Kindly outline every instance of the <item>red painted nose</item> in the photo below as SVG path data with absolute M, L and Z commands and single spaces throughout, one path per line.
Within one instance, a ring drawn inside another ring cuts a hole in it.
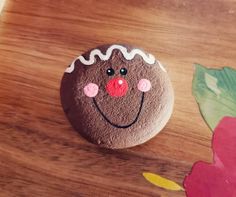
M 118 77 L 119 78 L 114 78 L 108 81 L 107 86 L 106 84 L 106 89 L 109 95 L 113 97 L 121 97 L 125 95 L 127 93 L 128 89 L 128 84 L 126 80 L 124 78 Z

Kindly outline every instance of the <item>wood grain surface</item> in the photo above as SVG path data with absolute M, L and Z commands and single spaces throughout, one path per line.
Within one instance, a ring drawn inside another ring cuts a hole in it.
M 211 161 L 211 132 L 204 122 L 199 112 L 198 107 L 191 93 L 191 86 L 194 69 L 192 63 L 199 63 L 211 67 L 230 66 L 236 68 L 236 1 L 232 0 L 227 1 L 211 0 L 207 1 L 197 0 L 86 0 L 37 0 L 7 0 L 0 18 L 0 197 L 22 196 L 29 197 L 41 196 L 46 197 L 59 197 L 90 196 L 94 197 L 119 196 L 185 196 L 185 192 L 174 192 L 165 190 L 152 185 L 142 177 L 142 172 L 153 172 L 182 184 L 184 177 L 190 170 L 193 163 L 198 160 Z M 133 148 L 122 150 L 108 150 L 97 147 L 87 142 L 73 130 L 65 117 L 60 102 L 59 91 L 61 78 L 65 69 L 75 57 L 90 48 L 104 43 L 126 43 L 140 46 L 156 56 L 166 67 L 172 80 L 175 92 L 175 106 L 173 116 L 163 131 L 157 136 L 145 144 Z

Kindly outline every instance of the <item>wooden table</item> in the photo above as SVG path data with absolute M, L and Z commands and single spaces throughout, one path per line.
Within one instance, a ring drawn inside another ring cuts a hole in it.
M 7 0 L 0 19 L 0 193 L 0 197 L 23 196 L 31 197 L 38 196 L 48 197 L 99 196 L 185 196 L 185 192 L 172 192 L 157 187 L 144 180 L 142 172 L 153 172 L 181 184 L 185 176 L 190 170 L 193 163 L 198 160 L 211 161 L 211 132 L 204 122 L 200 114 L 194 98 L 191 93 L 191 83 L 194 70 L 192 65 L 197 62 L 210 67 L 232 66 L 236 68 L 236 1 L 204 0 L 186 0 L 182 1 L 172 0 L 61 0 L 54 1 L 46 0 Z M 81 137 L 73 130 L 65 117 L 60 102 L 59 90 L 61 78 L 65 69 L 75 57 L 90 48 L 105 43 L 127 43 L 140 46 L 156 56 L 166 67 L 170 75 L 175 91 L 175 106 L 173 116 L 163 131 L 157 136 L 146 144 L 125 150 L 108 150 L 97 147 L 89 143 Z

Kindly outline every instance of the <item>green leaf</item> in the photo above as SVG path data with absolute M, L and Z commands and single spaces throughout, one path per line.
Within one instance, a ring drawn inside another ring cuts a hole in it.
M 221 69 L 209 69 L 199 64 L 195 64 L 195 74 L 194 74 L 192 90 L 196 100 L 198 104 L 202 115 L 206 122 L 212 130 L 216 127 L 219 121 L 225 116 L 231 116 L 236 117 L 236 70 L 229 67 L 225 67 Z

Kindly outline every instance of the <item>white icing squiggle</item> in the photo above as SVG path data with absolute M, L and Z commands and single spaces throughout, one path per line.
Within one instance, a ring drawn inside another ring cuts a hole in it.
M 104 54 L 98 49 L 96 49 L 92 50 L 89 56 L 89 60 L 87 60 L 82 56 L 80 56 L 74 60 L 70 66 L 65 71 L 66 73 L 70 73 L 73 72 L 75 66 L 75 62 L 78 58 L 84 65 L 90 65 L 94 64 L 96 60 L 94 56 L 98 56 L 101 60 L 105 61 L 109 59 L 111 57 L 113 50 L 117 49 L 120 50 L 126 60 L 130 60 L 134 59 L 135 55 L 140 55 L 146 63 L 150 64 L 154 64 L 157 61 L 161 69 L 165 72 L 167 72 L 166 71 L 159 61 L 154 59 L 156 58 L 154 56 L 150 54 L 146 55 L 144 52 L 139 49 L 134 49 L 129 52 L 126 50 L 128 49 L 123 46 L 119 45 L 112 45 L 107 49 L 106 54 Z

